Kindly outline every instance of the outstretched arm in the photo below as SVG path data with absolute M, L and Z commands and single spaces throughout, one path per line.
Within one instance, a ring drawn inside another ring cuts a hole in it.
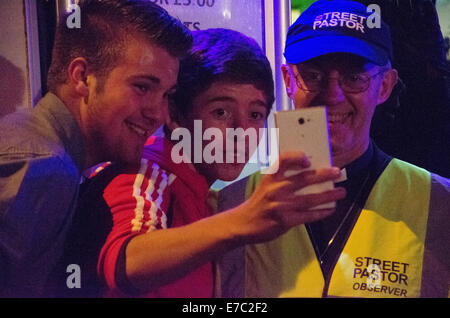
M 340 188 L 318 194 L 294 195 L 295 191 L 308 185 L 336 179 L 339 175 L 339 169 L 324 169 L 316 172 L 310 171 L 287 177 L 283 174 L 288 170 L 299 170 L 309 167 L 306 157 L 298 153 L 290 153 L 280 157 L 279 168 L 278 172 L 266 175 L 254 193 L 246 202 L 235 208 L 181 227 L 153 231 L 143 234 L 134 236 L 129 242 L 126 248 L 126 275 L 133 286 L 143 291 L 150 291 L 181 278 L 202 264 L 212 260 L 216 257 L 240 245 L 261 242 L 273 239 L 294 226 L 318 220 L 331 214 L 333 210 L 319 210 L 309 211 L 310 208 L 324 203 L 339 200 L 345 196 L 345 192 Z

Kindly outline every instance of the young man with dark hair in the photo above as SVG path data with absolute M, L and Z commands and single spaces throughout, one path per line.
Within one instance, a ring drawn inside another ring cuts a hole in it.
M 214 294 L 212 263 L 217 256 L 242 244 L 260 242 L 276 237 L 293 226 L 330 215 L 333 209 L 304 213 L 310 207 L 342 198 L 346 193 L 339 189 L 311 196 L 291 196 L 291 191 L 313 183 L 336 179 L 339 174 L 338 169 L 325 169 L 314 175 L 303 174 L 295 180 L 284 176 L 285 170 L 306 167 L 309 163 L 305 157 L 298 153 L 284 154 L 280 159 L 279 170 L 265 177 L 261 186 L 249 200 L 237 208 L 212 216 L 207 203 L 209 188 L 216 179 L 231 181 L 238 177 L 246 162 L 220 162 L 195 161 L 192 152 L 187 151 L 183 153 L 185 160 L 175 164 L 173 156 L 174 145 L 168 134 L 165 138 L 155 138 L 151 144 L 145 147 L 140 167 L 112 166 L 106 168 L 90 181 L 94 184 L 91 189 L 98 192 L 101 205 L 89 199 L 91 209 L 100 205 L 106 206 L 112 220 L 112 228 L 101 250 L 98 265 L 99 276 L 109 288 L 109 295 L 133 295 L 151 297 L 210 297 Z M 255 129 L 263 128 L 273 102 L 273 80 L 269 62 L 255 41 L 235 31 L 220 29 L 193 32 L 194 44 L 190 55 L 181 62 L 178 89 L 171 108 L 171 119 L 167 124 L 167 133 L 183 128 L 196 135 L 194 121 L 199 119 L 202 124 L 201 136 L 208 129 L 214 128 L 222 133 L 218 140 L 226 144 L 227 130 L 236 128 Z M 103 183 L 102 178 L 113 180 L 99 190 L 94 188 L 96 183 Z M 216 154 L 226 156 L 226 148 L 216 148 Z M 245 145 L 245 161 L 251 154 L 251 149 Z M 233 153 L 234 160 L 238 153 Z
M 31 112 L 10 114 L 0 120 L 0 253 L 0 296 L 36 297 L 48 295 L 46 285 L 52 285 L 54 267 L 61 255 L 67 231 L 70 226 L 78 195 L 81 171 L 106 160 L 138 164 L 146 140 L 162 123 L 167 110 L 169 96 L 175 89 L 179 66 L 179 58 L 189 50 L 192 40 L 190 33 L 179 21 L 169 16 L 165 10 L 147 1 L 112 0 L 96 1 L 87 0 L 80 3 L 81 28 L 68 28 L 63 17 L 57 31 L 48 81 L 50 91 Z

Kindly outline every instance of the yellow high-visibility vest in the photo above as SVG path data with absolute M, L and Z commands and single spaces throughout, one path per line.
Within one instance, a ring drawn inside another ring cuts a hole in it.
M 430 200 L 430 174 L 424 170 L 396 159 L 393 159 L 376 182 L 333 270 L 327 287 L 318 260 L 304 224 L 292 229 L 277 239 L 267 243 L 250 245 L 245 248 L 244 296 L 249 297 L 322 297 L 326 289 L 325 296 L 347 297 L 419 297 L 421 292 L 422 270 L 425 240 Z M 259 176 L 247 183 L 247 197 L 251 194 Z

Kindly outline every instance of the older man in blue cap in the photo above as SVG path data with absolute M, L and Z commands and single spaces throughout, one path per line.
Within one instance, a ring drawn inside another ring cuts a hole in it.
M 449 289 L 449 264 L 448 243 L 450 184 L 448 180 L 383 153 L 369 138 L 371 121 L 376 107 L 388 99 L 398 79 L 397 72 L 391 67 L 392 49 L 389 27 L 373 12 L 360 3 L 353 1 L 335 1 L 319 0 L 310 6 L 288 30 L 284 55 L 288 63 L 282 67 L 287 93 L 293 101 L 296 109 L 314 106 L 327 106 L 333 164 L 345 171 L 346 179 L 336 184 L 346 189 L 347 197 L 338 202 L 335 213 L 325 219 L 297 227 L 275 240 L 268 243 L 245 247 L 242 275 L 233 275 L 244 279 L 239 282 L 226 272 L 234 266 L 220 265 L 223 296 L 263 297 L 447 297 Z M 258 183 L 259 175 L 254 175 L 247 181 L 246 194 Z M 223 260 L 231 261 L 226 255 Z

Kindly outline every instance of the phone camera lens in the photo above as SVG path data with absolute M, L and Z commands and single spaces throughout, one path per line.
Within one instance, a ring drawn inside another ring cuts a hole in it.
M 305 122 L 304 118 L 300 118 L 298 121 L 300 125 L 304 124 Z

